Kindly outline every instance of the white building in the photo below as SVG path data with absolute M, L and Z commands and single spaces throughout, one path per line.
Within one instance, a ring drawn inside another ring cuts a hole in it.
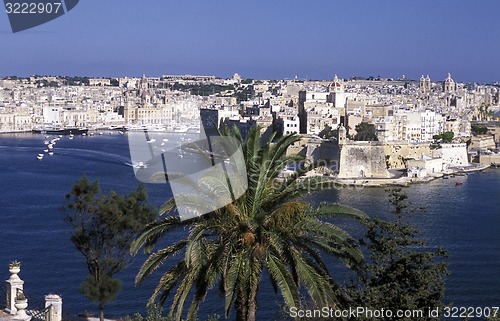
M 44 106 L 42 110 L 42 113 L 44 121 L 42 121 L 46 124 L 60 124 L 61 122 L 61 115 L 62 107 L 58 106 Z
M 442 115 L 430 110 L 420 111 L 396 110 L 393 115 L 379 118 L 376 123 L 376 129 L 379 140 L 384 141 L 395 141 L 402 140 L 410 142 L 431 142 L 434 135 L 442 133 L 444 130 L 444 119 Z
M 298 117 L 299 116 L 285 116 L 277 119 L 277 123 L 280 130 L 282 131 L 283 135 L 287 135 L 295 133 L 300 133 L 300 121 Z

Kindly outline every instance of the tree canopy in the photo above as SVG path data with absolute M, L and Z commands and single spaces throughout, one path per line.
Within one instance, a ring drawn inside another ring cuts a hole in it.
M 454 137 L 454 133 L 452 131 L 448 131 L 440 134 L 434 135 L 433 138 L 435 140 L 440 140 L 445 143 L 451 143 Z
M 378 141 L 378 138 L 376 134 L 375 125 L 364 122 L 362 122 L 355 126 L 356 134 L 351 138 L 356 141 Z
M 440 248 L 430 250 L 426 245 L 425 241 L 417 238 L 418 231 L 416 227 L 408 222 L 408 216 L 423 209 L 417 207 L 411 208 L 406 194 L 399 189 L 389 191 L 390 202 L 394 207 L 392 219 L 386 220 L 376 218 L 367 222 L 368 230 L 363 241 L 370 253 L 363 270 L 363 275 L 358 286 L 351 292 L 354 306 L 364 306 L 374 309 L 389 308 L 395 310 L 421 310 L 426 312 L 419 320 L 433 320 L 427 313 L 429 307 L 435 308 L 442 307 L 445 287 L 445 279 L 448 274 L 447 264 L 444 260 L 447 256 L 447 252 Z M 414 320 L 414 318 L 400 319 L 402 320 Z
M 147 194 L 145 189 L 142 185 L 126 196 L 121 196 L 114 192 L 104 195 L 102 193 L 98 181 L 90 182 L 87 177 L 81 177 L 73 186 L 70 194 L 66 195 L 65 220 L 72 228 L 71 241 L 79 252 L 84 256 L 89 274 L 86 280 L 82 283 L 81 291 L 88 299 L 99 303 L 101 321 L 104 319 L 104 304 L 115 299 L 116 295 L 121 287 L 121 282 L 113 276 L 126 267 L 130 259 L 130 244 L 137 234 L 140 228 L 154 220 L 157 214 L 147 203 Z
M 483 135 L 487 133 L 488 132 L 488 128 L 485 126 L 483 126 L 475 124 L 471 124 L 471 130 L 474 135 Z
M 328 139 L 337 138 L 338 132 L 338 130 L 335 130 L 331 127 L 327 125 L 325 125 L 325 128 L 317 135 L 320 137 L 324 139 Z

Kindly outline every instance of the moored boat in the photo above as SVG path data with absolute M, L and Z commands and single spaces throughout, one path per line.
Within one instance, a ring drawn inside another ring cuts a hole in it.
M 74 135 L 78 134 L 80 135 L 84 133 L 86 134 L 88 132 L 88 128 L 70 127 L 66 127 L 62 128 L 43 128 L 33 129 L 32 132 L 35 133 L 53 135 L 68 135 L 72 134 Z

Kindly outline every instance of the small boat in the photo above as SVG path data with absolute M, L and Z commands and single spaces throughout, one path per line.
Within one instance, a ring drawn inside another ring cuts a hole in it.
M 50 144 L 46 147 L 48 147 L 48 149 L 52 149 L 54 144 Z
M 49 152 L 49 149 L 44 149 L 44 152 L 47 153 Z
M 48 153 L 51 157 L 54 153 L 53 151 L 49 151 Z
M 461 185 L 464 183 L 460 181 L 459 181 L 455 182 L 455 184 L 456 186 Z
M 447 176 L 443 176 L 443 179 L 449 179 L 449 177 Z
M 37 157 L 38 160 L 42 160 L 44 156 L 43 154 L 38 154 Z
M 146 142 L 151 143 L 157 142 L 156 141 L 156 139 L 152 138 L 154 139 L 151 139 Z
M 143 162 L 139 162 L 135 164 L 132 166 L 135 168 L 147 168 L 147 167 Z
M 87 136 L 87 133 L 83 132 L 85 133 L 82 133 L 82 136 Z

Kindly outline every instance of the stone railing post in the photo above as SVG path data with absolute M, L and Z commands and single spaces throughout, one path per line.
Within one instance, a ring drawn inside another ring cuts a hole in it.
M 11 274 L 10 278 L 6 282 L 6 307 L 5 311 L 13 316 L 17 313 L 17 309 L 15 306 L 15 301 L 18 290 L 23 290 L 24 281 L 19 278 L 18 274 L 20 271 L 20 266 L 10 266 L 9 271 Z
M 48 311 L 46 321 L 61 321 L 62 319 L 62 299 L 59 295 L 55 294 L 49 294 L 45 296 L 45 308 L 50 307 Z
M 13 320 L 26 321 L 27 321 L 31 320 L 31 316 L 27 315 L 26 310 L 28 306 L 28 301 L 25 295 L 22 290 L 18 290 L 17 293 L 18 291 L 15 301 L 15 307 L 17 311 L 15 317 L 14 315 Z

